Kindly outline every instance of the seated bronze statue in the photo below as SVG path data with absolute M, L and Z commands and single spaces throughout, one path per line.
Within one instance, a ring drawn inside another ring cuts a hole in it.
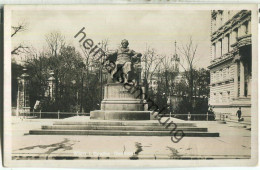
M 111 61 L 115 63 L 115 67 L 114 68 L 111 72 L 110 74 L 111 78 L 113 81 L 114 82 L 126 83 L 130 81 L 136 81 L 136 77 L 138 76 L 136 72 L 136 69 L 134 69 L 134 64 L 139 63 L 141 62 L 141 58 L 142 54 L 140 53 L 135 52 L 135 51 L 128 48 L 129 43 L 128 42 L 128 41 L 124 39 L 121 43 L 121 47 L 114 52 L 112 53 L 107 54 L 107 60 Z

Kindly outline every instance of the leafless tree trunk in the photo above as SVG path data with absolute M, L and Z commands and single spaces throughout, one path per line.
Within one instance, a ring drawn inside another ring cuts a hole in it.
M 198 45 L 194 45 L 193 42 L 192 38 L 191 37 L 189 43 L 184 46 L 182 44 L 181 48 L 178 48 L 180 53 L 181 53 L 181 58 L 183 62 L 184 63 L 180 62 L 181 67 L 183 68 L 186 74 L 186 77 L 188 81 L 189 87 L 189 101 L 192 102 L 192 100 L 194 93 L 194 71 L 195 65 L 194 65 L 196 54 L 197 49 Z
M 102 57 L 101 56 L 101 61 L 96 61 L 97 56 L 96 58 L 93 54 L 90 53 L 91 49 L 90 50 L 86 50 L 82 45 L 80 47 L 82 51 L 85 58 L 85 62 L 86 68 L 85 67 L 86 75 L 86 82 L 87 86 L 86 88 L 89 93 L 90 88 L 89 90 L 89 73 L 93 70 L 89 70 L 93 67 L 98 67 L 99 72 L 100 86 L 101 87 L 100 92 L 100 97 L 102 101 L 103 93 L 102 87 L 103 81 L 103 62 L 104 58 Z M 106 53 L 108 50 L 108 39 L 104 39 L 106 40 L 102 40 L 100 48 Z M 82 84 L 82 89 L 83 87 L 83 82 Z M 81 95 L 83 95 L 82 92 Z M 83 97 L 84 96 L 80 97 L 83 98 Z M 83 80 L 83 75 L 82 78 Z M 83 93 L 83 90 L 82 91 Z
M 142 58 L 142 63 L 143 61 L 145 65 L 144 70 L 144 79 L 145 91 L 148 91 L 149 85 L 151 82 L 155 73 L 158 72 L 160 64 L 163 60 L 166 57 L 164 56 L 160 56 L 157 54 L 156 54 L 155 50 L 148 47 Z
M 166 87 L 165 91 L 168 95 L 172 95 L 170 94 L 173 93 L 174 88 L 173 85 L 174 80 L 178 73 L 175 69 L 173 64 L 172 59 L 171 57 L 164 57 L 161 63 L 160 68 L 161 73 L 163 73 L 165 81 L 165 89 Z
M 65 37 L 59 32 L 55 31 L 50 33 L 45 36 L 48 47 L 49 47 L 50 53 L 52 56 L 57 57 L 57 56 L 60 51 L 65 45 Z
M 52 58 L 53 57 L 55 61 L 59 55 L 62 48 L 65 47 L 65 37 L 59 32 L 56 31 L 48 33 L 45 37 L 48 47 L 48 52 Z M 56 68 L 53 68 L 55 73 L 54 75 L 56 76 L 55 81 L 56 79 L 55 97 L 56 98 L 55 102 L 59 101 L 59 100 L 63 94 L 63 88 L 61 87 L 62 83 L 62 77 L 66 74 L 66 70 L 61 70 L 63 69 L 58 68 L 58 62 Z M 58 108 L 60 108 L 59 103 L 58 104 Z

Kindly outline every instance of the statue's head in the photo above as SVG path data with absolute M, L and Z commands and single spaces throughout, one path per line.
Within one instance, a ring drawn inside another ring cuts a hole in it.
M 125 39 L 121 41 L 121 44 L 123 48 L 127 48 L 129 44 L 128 40 Z

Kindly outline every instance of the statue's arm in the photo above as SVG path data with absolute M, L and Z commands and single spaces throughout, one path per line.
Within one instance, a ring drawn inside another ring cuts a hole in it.
M 142 54 L 134 51 L 135 50 L 132 50 L 132 54 L 133 56 L 132 57 L 133 61 L 138 63 L 142 60 L 141 59 Z
M 133 49 L 132 51 L 133 57 L 134 57 L 138 58 L 137 57 L 139 58 L 143 55 L 141 53 L 135 52 Z

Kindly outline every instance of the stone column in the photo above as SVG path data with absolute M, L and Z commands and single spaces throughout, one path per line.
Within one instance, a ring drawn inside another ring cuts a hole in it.
M 240 97 L 245 97 L 245 77 L 244 68 L 244 64 L 241 60 L 240 63 Z
M 237 98 L 238 96 L 238 64 L 236 61 L 234 64 L 234 98 Z

